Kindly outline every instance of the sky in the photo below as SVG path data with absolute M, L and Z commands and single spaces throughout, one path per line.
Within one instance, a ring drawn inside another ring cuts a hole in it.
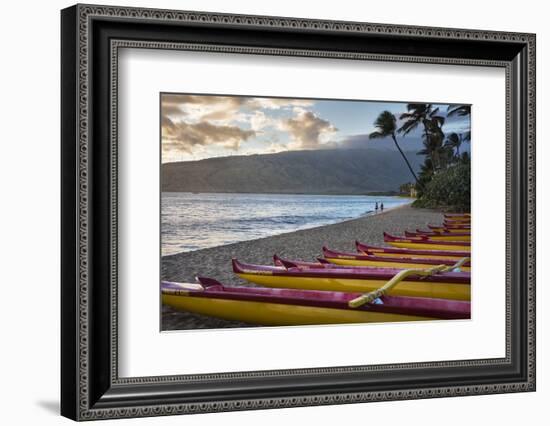
M 373 124 L 380 112 L 387 110 L 397 116 L 406 111 L 406 103 L 370 101 L 330 100 L 206 95 L 174 94 L 162 93 L 161 98 L 161 118 L 162 162 L 189 161 L 221 156 L 263 154 L 295 150 L 354 148 L 365 146 L 393 147 L 391 140 L 369 140 L 368 135 L 375 130 Z M 446 117 L 449 105 L 434 104 L 432 108 L 439 108 L 438 114 L 446 118 L 443 130 L 447 135 L 453 132 L 462 133 L 470 130 L 470 117 Z M 419 129 L 403 137 L 398 134 L 398 139 L 403 149 L 421 150 L 421 134 Z M 397 125 L 401 123 L 398 118 Z

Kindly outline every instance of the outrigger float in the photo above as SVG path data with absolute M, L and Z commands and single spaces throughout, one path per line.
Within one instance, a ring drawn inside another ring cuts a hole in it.
M 462 301 L 388 296 L 386 286 L 368 294 L 323 291 L 278 289 L 250 287 L 235 287 L 225 286 L 214 279 L 199 277 L 197 284 L 189 283 L 161 282 L 162 303 L 177 309 L 218 318 L 244 322 L 257 325 L 282 326 L 289 325 L 310 325 L 356 323 L 413 321 L 441 319 L 470 319 L 470 303 Z M 394 277 L 394 285 L 399 281 L 399 277 Z
M 393 269 L 351 267 L 345 268 L 313 268 L 294 266 L 275 266 L 247 264 L 233 258 L 232 263 L 234 273 L 243 279 L 261 286 L 276 288 L 288 288 L 308 290 L 354 292 L 366 292 L 375 290 L 390 280 L 396 273 L 404 271 Z M 466 272 L 447 272 L 458 267 L 464 260 L 452 266 L 439 265 L 429 270 L 436 271 L 428 276 L 411 274 L 391 290 L 390 295 L 401 296 L 437 298 L 470 301 L 470 274 Z
M 323 259 L 317 260 L 324 260 L 336 265 L 343 266 L 349 266 L 379 268 L 395 268 L 399 269 L 416 268 L 427 268 L 439 265 L 452 266 L 456 264 L 458 260 L 452 259 L 420 258 L 410 257 L 386 257 L 369 254 L 361 254 L 340 252 L 323 247 Z M 470 272 L 470 263 L 469 256 L 464 256 L 465 261 L 459 269 L 461 271 Z

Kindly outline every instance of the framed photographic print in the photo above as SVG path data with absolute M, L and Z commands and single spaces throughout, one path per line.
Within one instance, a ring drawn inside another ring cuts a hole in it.
M 148 416 L 529 391 L 535 388 L 535 35 L 527 34 L 85 5 L 77 5 L 61 11 L 62 42 L 62 415 L 77 420 Z

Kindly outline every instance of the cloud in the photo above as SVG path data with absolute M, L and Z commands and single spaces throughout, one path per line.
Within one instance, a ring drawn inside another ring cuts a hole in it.
M 217 155 L 224 149 L 242 152 L 241 145 L 247 140 L 261 136 L 254 147 L 259 152 L 278 152 L 288 150 L 318 149 L 333 147 L 328 139 L 337 129 L 328 121 L 311 112 L 311 106 L 315 104 L 314 100 L 279 98 L 260 98 L 241 96 L 195 95 L 180 94 L 163 94 L 161 98 L 161 123 L 163 158 L 180 158 L 201 156 L 210 153 Z M 273 139 L 276 135 L 282 135 L 285 143 Z
M 294 107 L 305 107 L 313 105 L 314 101 L 305 99 L 274 98 L 248 98 L 250 106 L 255 108 L 274 109 L 278 109 Z
M 224 122 L 241 119 L 251 118 L 240 114 L 241 108 L 255 113 L 259 112 L 263 109 L 270 110 L 288 109 L 294 107 L 304 107 L 313 105 L 314 101 L 302 99 L 274 98 L 260 98 L 241 96 L 194 95 L 178 94 L 163 94 L 161 99 L 163 115 L 167 115 L 173 118 L 185 115 L 187 121 L 199 121 L 203 120 Z
M 163 115 L 161 123 L 163 153 L 167 154 L 176 152 L 192 154 L 194 147 L 202 147 L 215 144 L 235 151 L 239 149 L 241 143 L 246 140 L 255 135 L 255 131 L 251 130 L 244 130 L 236 126 L 228 126 L 216 125 L 206 121 L 202 121 L 197 123 L 176 122 Z
M 321 118 L 312 112 L 298 107 L 295 109 L 296 115 L 292 118 L 287 119 L 281 122 L 281 129 L 289 132 L 293 141 L 291 148 L 298 149 L 315 149 L 327 147 L 326 138 L 337 131 L 336 127 L 332 125 L 329 121 Z
M 345 137 L 341 141 L 338 147 L 342 149 L 364 149 L 387 150 L 395 151 L 396 149 L 395 145 L 391 137 L 375 139 L 370 139 L 368 134 L 356 134 Z M 410 134 L 405 137 L 397 136 L 398 143 L 403 150 L 409 152 L 415 152 L 422 149 L 422 137 Z
M 163 94 L 161 100 L 162 115 L 170 116 L 172 118 L 177 119 L 185 116 L 187 122 L 196 122 L 205 120 L 218 122 L 218 124 L 227 123 L 235 119 L 238 113 L 240 108 L 248 102 L 248 98 L 244 97 L 230 96 L 190 95 L 168 94 Z

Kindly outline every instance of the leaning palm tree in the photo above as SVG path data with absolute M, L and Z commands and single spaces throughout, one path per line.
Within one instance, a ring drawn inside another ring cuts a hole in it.
M 419 180 L 407 158 L 398 143 L 396 137 L 396 132 L 397 128 L 396 123 L 396 117 L 389 111 L 383 111 L 377 118 L 374 123 L 374 125 L 377 130 L 369 134 L 369 139 L 375 139 L 382 138 L 391 137 L 394 143 L 404 160 L 412 175 L 419 186 L 422 186 Z

